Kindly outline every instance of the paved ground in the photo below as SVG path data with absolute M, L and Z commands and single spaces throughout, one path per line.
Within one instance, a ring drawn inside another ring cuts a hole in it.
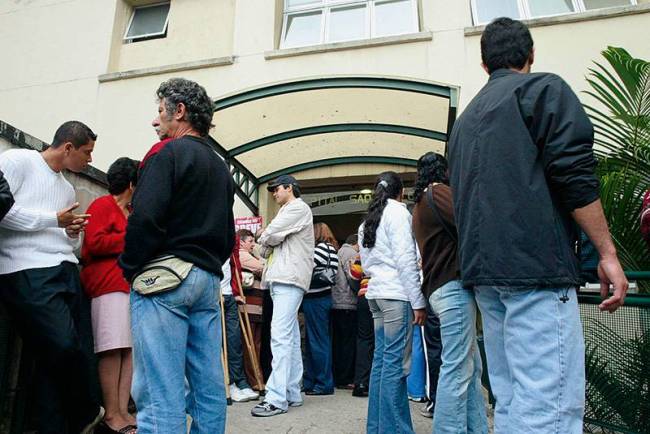
M 288 413 L 268 418 L 255 418 L 250 416 L 250 410 L 256 403 L 235 403 L 228 407 L 227 426 L 226 433 L 231 434 L 249 433 L 326 434 L 364 433 L 367 407 L 367 398 L 360 398 L 352 397 L 351 391 L 337 389 L 335 395 L 314 397 L 310 396 L 306 397 L 302 407 L 290 408 Z M 416 434 L 430 434 L 432 429 L 432 420 L 421 416 L 417 410 L 422 404 L 411 403 L 411 414 Z

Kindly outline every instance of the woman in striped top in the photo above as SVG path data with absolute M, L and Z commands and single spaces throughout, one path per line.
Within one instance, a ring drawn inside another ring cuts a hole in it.
M 312 279 L 312 284 L 304 297 L 302 305 L 305 322 L 306 336 L 303 384 L 306 395 L 328 395 L 334 393 L 334 384 L 332 368 L 332 352 L 330 330 L 330 312 L 332 308 L 331 290 L 333 285 L 324 285 Z M 337 252 L 339 246 L 330 228 L 325 223 L 315 223 L 314 228 L 315 244 L 314 261 L 315 265 L 314 274 L 326 269 L 332 269 L 335 283 L 339 266 Z

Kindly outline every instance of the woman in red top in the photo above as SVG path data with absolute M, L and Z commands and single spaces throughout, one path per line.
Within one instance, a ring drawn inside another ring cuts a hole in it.
M 103 422 L 96 428 L 95 433 L 119 433 L 132 434 L 136 432 L 135 418 L 129 414 L 127 408 L 130 395 L 132 375 L 131 342 L 129 307 L 129 297 L 130 285 L 124 278 L 116 260 L 124 248 L 124 238 L 126 231 L 129 204 L 132 196 L 139 161 L 124 157 L 117 160 L 110 166 L 107 175 L 110 194 L 98 198 L 89 206 L 87 213 L 92 215 L 86 228 L 82 249 L 82 263 L 81 280 L 87 294 L 91 299 L 91 313 L 95 350 L 99 359 L 98 369 L 106 413 Z

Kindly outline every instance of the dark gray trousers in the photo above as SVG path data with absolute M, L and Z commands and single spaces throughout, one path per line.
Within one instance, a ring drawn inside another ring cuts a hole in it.
M 239 321 L 238 310 L 238 306 L 233 295 L 224 295 L 224 312 L 226 332 L 226 336 L 228 355 L 228 363 L 230 384 L 235 384 L 238 388 L 242 389 L 251 387 L 246 380 L 243 362 L 243 350 L 241 330 Z

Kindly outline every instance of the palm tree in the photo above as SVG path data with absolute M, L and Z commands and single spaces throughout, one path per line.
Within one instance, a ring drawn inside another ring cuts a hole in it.
M 596 62 L 586 78 L 592 90 L 585 92 L 602 106 L 584 105 L 596 129 L 595 152 L 598 159 L 598 173 L 601 183 L 601 200 L 623 267 L 627 270 L 650 270 L 650 250 L 640 235 L 640 217 L 643 195 L 650 187 L 650 62 L 634 58 L 623 48 L 609 47 L 601 53 L 609 65 Z M 650 376 L 647 370 L 650 363 L 650 318 L 647 311 L 640 308 L 628 308 L 613 329 L 600 319 L 583 317 L 586 344 L 587 406 L 586 416 L 602 427 L 604 422 L 609 428 L 602 428 L 602 432 L 650 432 Z M 649 292 L 649 282 L 639 282 L 640 291 Z M 630 339 L 630 328 L 635 330 Z M 624 318 L 625 324 L 619 323 Z
M 622 264 L 626 270 L 650 270 L 650 252 L 640 234 L 640 213 L 643 195 L 650 187 L 650 62 L 634 58 L 623 48 L 609 47 L 601 53 L 609 64 L 609 68 L 596 61 L 587 78 L 591 90 L 585 92 L 598 101 L 603 108 L 585 104 L 586 109 L 594 125 L 596 135 L 595 152 L 598 159 L 598 172 L 601 183 L 601 199 Z M 650 284 L 639 285 L 642 291 L 650 289 Z

